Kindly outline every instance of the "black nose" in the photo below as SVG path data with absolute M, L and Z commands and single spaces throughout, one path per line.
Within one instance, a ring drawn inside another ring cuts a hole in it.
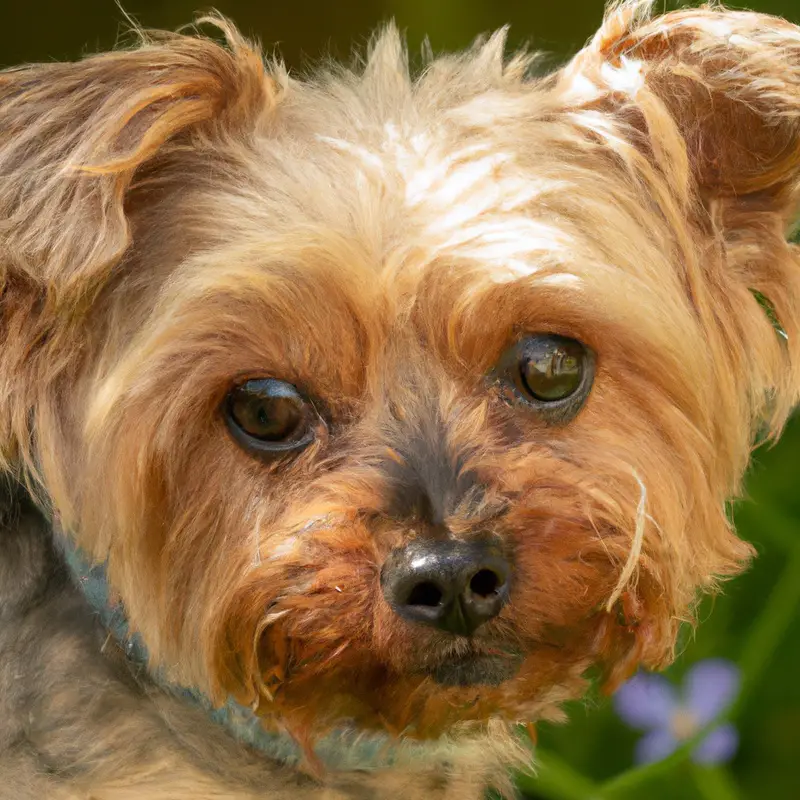
M 440 540 L 415 540 L 404 547 L 393 550 L 382 567 L 381 584 L 385 598 L 396 613 L 407 620 L 424 624 L 459 635 L 470 636 L 479 626 L 496 617 L 507 600 L 509 592 L 510 566 L 497 547 L 487 543 Z

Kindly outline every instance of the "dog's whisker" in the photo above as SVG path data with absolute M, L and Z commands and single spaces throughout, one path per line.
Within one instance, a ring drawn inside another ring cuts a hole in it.
M 618 581 L 606 605 L 606 610 L 610 612 L 627 586 L 637 568 L 641 554 L 646 525 L 646 520 L 650 517 L 646 514 L 647 494 L 646 486 L 635 470 L 631 471 L 639 487 L 639 500 L 636 507 L 634 536 L 631 542 L 629 554 Z

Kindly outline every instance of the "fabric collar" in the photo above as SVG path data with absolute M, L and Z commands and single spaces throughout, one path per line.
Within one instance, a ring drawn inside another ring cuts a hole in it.
M 66 535 L 57 533 L 56 539 L 74 581 L 98 616 L 103 626 L 120 644 L 132 664 L 145 671 L 161 690 L 203 710 L 212 721 L 224 727 L 238 741 L 283 764 L 298 765 L 304 758 L 302 750 L 288 733 L 267 731 L 252 710 L 230 698 L 222 707 L 215 707 L 199 689 L 172 684 L 148 669 L 148 651 L 139 633 L 130 635 L 128 620 L 121 602 L 112 601 L 104 564 L 92 564 L 84 552 Z M 445 746 L 409 741 L 398 744 L 381 732 L 368 733 L 344 727 L 321 738 L 315 746 L 315 754 L 324 767 L 332 771 L 348 771 L 384 768 L 402 761 L 428 760 Z

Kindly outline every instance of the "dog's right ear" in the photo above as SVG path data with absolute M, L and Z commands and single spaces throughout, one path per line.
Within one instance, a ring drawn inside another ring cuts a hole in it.
M 174 155 L 189 146 L 213 145 L 214 138 L 255 127 L 280 96 L 274 79 L 267 75 L 260 52 L 222 18 L 207 19 L 225 35 L 227 47 L 201 36 L 173 35 L 145 36 L 139 48 L 93 56 L 78 62 L 28 66 L 0 72 L 0 279 L 5 287 L 17 280 L 33 288 L 50 307 L 72 306 L 94 294 L 131 243 L 125 212 L 126 194 L 137 171 L 157 157 Z

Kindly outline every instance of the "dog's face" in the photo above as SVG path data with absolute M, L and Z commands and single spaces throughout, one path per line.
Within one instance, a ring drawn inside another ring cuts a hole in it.
M 9 73 L 0 78 L 0 173 L 6 283 L 2 421 L 6 459 L 36 475 L 44 497 L 82 548 L 109 565 L 109 578 L 158 668 L 221 699 L 231 694 L 304 737 L 346 720 L 422 738 L 495 717 L 511 721 L 554 715 L 559 701 L 583 692 L 585 671 L 599 665 L 614 684 L 638 664 L 665 665 L 698 591 L 739 570 L 751 552 L 730 530 L 724 502 L 736 492 L 758 424 L 778 429 L 798 395 L 800 270 L 783 234 L 796 207 L 798 80 L 777 48 L 800 50 L 798 30 L 775 20 L 708 10 L 637 20 L 635 3 L 612 13 L 594 41 L 560 72 L 542 79 L 527 78 L 525 58 L 504 64 L 500 37 L 460 58 L 435 61 L 412 83 L 395 32 L 380 36 L 364 69 L 299 84 L 272 70 L 230 30 L 231 51 L 202 39 L 168 38 L 132 52 Z M 769 297 L 789 341 L 779 337 L 752 291 Z

